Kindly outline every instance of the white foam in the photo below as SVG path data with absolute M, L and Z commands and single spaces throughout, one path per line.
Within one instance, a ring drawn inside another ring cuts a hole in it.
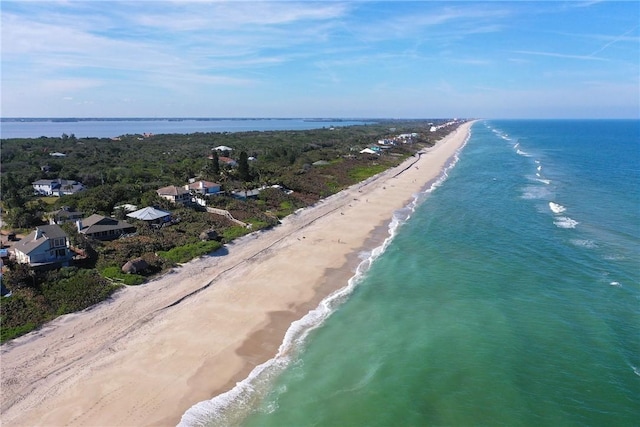
M 550 193 L 547 187 L 542 186 L 538 185 L 532 185 L 524 188 L 521 198 L 530 200 L 533 199 L 548 199 Z
M 563 206 L 559 204 L 553 202 L 549 202 L 549 207 L 551 211 L 555 214 L 559 214 L 566 211 L 566 208 Z
M 598 246 L 595 242 L 591 240 L 581 239 L 572 239 L 571 242 L 572 244 L 589 249 L 597 248 Z
M 552 182 L 550 180 L 546 179 L 539 178 L 536 180 L 546 185 L 548 185 Z
M 531 154 L 528 153 L 522 150 L 518 149 L 517 148 L 516 153 L 519 155 L 526 157 L 531 157 Z
M 553 221 L 555 225 L 560 228 L 571 229 L 575 228 L 579 223 L 579 222 L 572 219 L 568 217 L 557 217 L 556 221 Z
M 178 425 L 180 427 L 223 425 L 234 425 L 244 419 L 272 382 L 291 362 L 300 346 L 304 343 L 310 332 L 322 325 L 327 318 L 342 304 L 358 285 L 372 264 L 387 248 L 395 236 L 399 227 L 408 220 L 424 196 L 439 187 L 448 177 L 448 173 L 458 162 L 460 153 L 470 138 L 470 131 L 466 140 L 456 152 L 451 161 L 443 170 L 441 175 L 423 193 L 417 194 L 407 206 L 394 214 L 389 225 L 389 235 L 380 247 L 375 248 L 366 255 L 360 254 L 364 260 L 357 266 L 355 274 L 342 289 L 337 290 L 322 301 L 316 309 L 312 310 L 300 320 L 293 322 L 285 334 L 283 342 L 274 358 L 254 368 L 246 379 L 237 383 L 234 388 L 209 400 L 196 403 L 184 413 Z

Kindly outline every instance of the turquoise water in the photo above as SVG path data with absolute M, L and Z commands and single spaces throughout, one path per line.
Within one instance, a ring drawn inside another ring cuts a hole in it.
M 295 358 L 281 360 L 264 381 L 254 381 L 242 398 L 227 395 L 251 414 L 238 424 L 253 426 L 639 426 L 640 415 L 640 121 L 485 121 L 474 124 L 472 135 L 444 182 L 425 195 L 409 219 L 399 226 L 390 244 L 358 281 L 354 289 L 319 327 L 310 331 Z M 210 425 L 231 423 L 219 409 L 200 407 L 200 415 L 187 424 Z

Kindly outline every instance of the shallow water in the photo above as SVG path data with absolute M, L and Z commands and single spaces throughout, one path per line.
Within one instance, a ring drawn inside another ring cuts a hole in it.
M 280 367 L 244 389 L 246 401 L 230 395 L 239 405 L 227 411 L 203 407 L 188 423 L 195 425 L 229 424 L 228 413 L 250 416 L 231 423 L 247 426 L 293 426 L 558 425 L 637 426 L 640 407 L 640 173 L 639 121 L 557 121 L 487 121 L 474 124 L 472 136 L 445 181 L 423 197 L 414 212 L 402 211 L 395 237 L 362 277 L 353 281 L 353 291 L 325 307 L 330 315 L 319 328 L 311 329 L 318 319 L 305 326 L 297 342 L 300 353 L 279 362 Z

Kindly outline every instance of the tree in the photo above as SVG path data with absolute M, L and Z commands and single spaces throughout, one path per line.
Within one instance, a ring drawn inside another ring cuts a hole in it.
M 238 165 L 238 173 L 241 180 L 245 182 L 250 181 L 250 177 L 248 160 L 248 156 L 246 152 L 242 151 L 239 156 Z
M 0 181 L 3 196 L 3 200 L 5 209 L 7 209 L 23 207 L 26 202 L 26 198 L 21 193 L 21 184 L 18 183 L 13 174 L 9 173 Z
M 28 264 L 20 263 L 16 263 L 5 273 L 4 278 L 5 284 L 9 290 L 13 290 L 27 288 L 37 288 L 37 283 L 35 274 Z
M 219 176 L 220 172 L 219 157 L 216 149 L 215 151 L 214 149 L 210 166 L 210 173 L 215 177 Z

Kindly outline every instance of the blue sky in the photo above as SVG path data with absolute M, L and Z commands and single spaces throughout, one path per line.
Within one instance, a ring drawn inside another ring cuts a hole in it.
M 328 1 L 316 2 L 102 1 L 1 1 L 1 117 L 368 117 L 423 118 L 456 117 L 507 118 L 637 118 L 640 114 L 640 3 L 636 1 L 440 2 L 406 2 Z

